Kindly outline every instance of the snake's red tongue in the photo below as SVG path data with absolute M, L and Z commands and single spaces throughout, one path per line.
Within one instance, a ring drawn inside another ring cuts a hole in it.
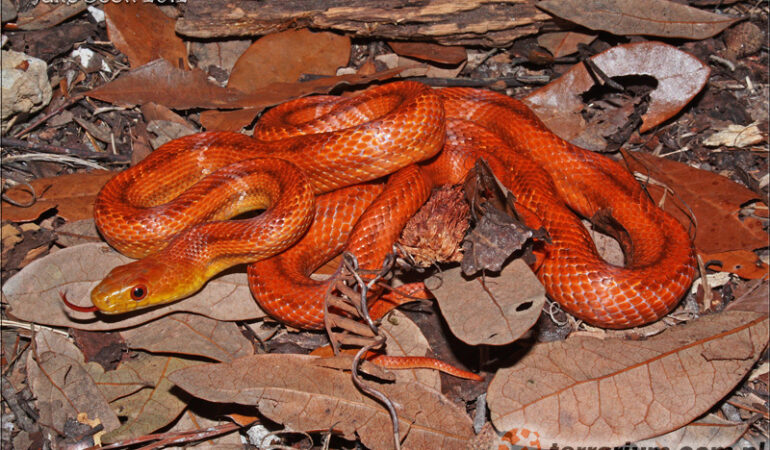
M 66 307 L 70 309 L 75 311 L 88 313 L 89 312 L 95 312 L 99 309 L 95 306 L 86 307 L 73 304 L 67 298 L 65 292 L 60 292 L 60 296 L 62 300 Z

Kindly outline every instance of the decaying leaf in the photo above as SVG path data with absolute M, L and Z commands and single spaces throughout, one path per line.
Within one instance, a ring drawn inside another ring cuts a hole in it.
M 349 374 L 309 364 L 313 357 L 281 354 L 262 354 L 239 359 L 230 363 L 200 365 L 175 372 L 169 377 L 176 385 L 193 395 L 214 402 L 254 405 L 268 418 L 295 430 L 334 430 L 349 439 L 359 438 L 364 445 L 374 449 L 392 447 L 392 430 L 388 413 L 379 403 L 362 394 L 354 385 Z M 472 435 L 470 420 L 463 409 L 453 404 L 438 392 L 417 382 L 376 385 L 376 388 L 389 397 L 397 408 L 403 448 L 465 448 Z
M 739 19 L 712 13 L 675 2 L 662 0 L 547 0 L 536 3 L 537 6 L 559 17 L 591 29 L 605 31 L 621 36 L 634 35 L 660 36 L 670 38 L 703 39 L 714 36 Z
M 175 20 L 165 15 L 156 4 L 145 2 L 112 2 L 103 4 L 109 39 L 115 46 L 119 50 L 128 57 L 130 66 L 135 68 L 160 58 L 164 58 L 176 67 L 184 68 L 188 67 L 186 43 L 175 33 Z
M 686 164 L 640 152 L 629 153 L 624 151 L 624 161 L 630 170 L 664 184 L 677 195 L 666 195 L 663 208 L 688 228 L 693 226 L 688 214 L 691 209 L 697 224 L 694 243 L 698 251 L 705 255 L 737 250 L 753 250 L 768 246 L 768 236 L 759 220 L 750 217 L 740 218 L 739 212 L 743 204 L 759 199 L 757 194 L 725 177 L 715 173 L 694 168 Z M 655 201 L 659 202 L 664 192 L 662 188 L 650 182 L 646 187 Z
M 66 2 L 42 2 L 34 3 L 34 8 L 26 9 L 18 14 L 16 24 L 20 30 L 30 31 L 46 29 L 59 24 L 70 18 L 79 14 L 86 10 L 88 3 L 78 1 L 74 2 L 68 1 Z
M 684 426 L 708 410 L 739 383 L 758 357 L 768 342 L 768 317 L 757 313 L 730 311 L 703 317 L 686 325 L 675 327 L 643 341 L 632 341 L 613 338 L 601 339 L 585 336 L 573 336 L 564 341 L 536 345 L 510 368 L 500 370 L 490 384 L 487 397 L 493 422 L 498 429 L 524 428 L 538 432 L 542 441 L 560 444 L 614 446 L 659 435 Z
M 108 432 L 121 426 L 117 416 L 108 405 L 106 400 L 98 390 L 93 380 L 84 368 L 84 359 L 75 346 L 63 337 L 44 329 L 38 331 L 35 340 L 35 351 L 28 353 L 27 364 L 27 371 L 31 389 L 37 399 L 37 404 L 40 414 L 39 423 L 62 433 L 65 422 L 69 419 L 75 419 L 79 413 L 87 413 L 89 417 L 99 419 Z
M 706 418 L 691 423 L 681 428 L 660 436 L 637 442 L 636 446 L 650 448 L 682 448 L 686 446 L 693 448 L 728 448 L 738 441 L 748 429 L 749 424 L 744 422 L 736 423 L 725 420 L 713 414 L 709 414 Z
M 23 207 L 15 206 L 3 201 L 0 213 L 4 220 L 15 221 L 34 221 L 43 213 L 57 207 L 58 215 L 70 221 L 93 218 L 93 205 L 96 195 L 104 184 L 116 174 L 111 172 L 95 171 L 93 172 L 62 175 L 57 177 L 41 178 L 31 181 L 37 199 L 30 207 Z M 18 203 L 26 204 L 34 199 L 32 193 L 24 185 L 7 190 L 4 195 Z
M 249 340 L 244 337 L 235 323 L 215 320 L 195 314 L 176 313 L 139 326 L 120 332 L 129 348 L 143 349 L 151 352 L 189 355 L 205 357 L 217 361 L 230 361 L 234 359 L 252 354 L 253 348 Z
M 720 130 L 703 140 L 703 145 L 709 147 L 717 147 L 722 146 L 738 148 L 743 148 L 762 143 L 766 138 L 760 130 L 756 122 L 746 126 L 731 124 L 725 128 Z
M 578 51 L 578 44 L 583 44 L 588 45 L 596 39 L 597 34 L 590 34 L 570 31 L 568 32 L 553 32 L 540 34 L 537 39 L 537 44 L 548 50 L 552 54 L 554 58 L 558 58 L 572 54 Z
M 63 247 L 71 247 L 77 245 L 88 243 L 101 243 L 102 241 L 97 229 L 93 218 L 90 218 L 69 222 L 56 229 L 56 243 Z
M 228 274 L 211 280 L 202 291 L 187 299 L 140 313 L 121 316 L 97 316 L 93 313 L 70 311 L 62 303 L 59 292 L 65 292 L 69 301 L 82 306 L 90 306 L 89 292 L 112 268 L 132 260 L 110 249 L 106 244 L 85 244 L 62 250 L 33 262 L 3 284 L 2 291 L 10 306 L 8 314 L 18 319 L 41 324 L 70 327 L 87 330 L 107 330 L 131 327 L 174 312 L 189 312 L 203 315 L 219 320 L 244 320 L 264 317 L 264 313 L 252 299 L 245 274 L 239 273 Z
M 629 75 L 649 75 L 657 80 L 657 86 L 650 94 L 650 101 L 647 112 L 642 116 L 643 122 L 639 132 L 644 132 L 661 123 L 679 112 L 704 86 L 710 72 L 709 68 L 695 57 L 672 46 L 657 42 L 642 42 L 617 46 L 591 57 L 592 62 L 609 77 L 617 77 Z M 596 83 L 584 64 L 577 64 L 557 80 L 533 92 L 523 100 L 552 131 L 564 139 L 580 146 L 590 148 L 593 141 L 590 137 L 582 138 L 586 131 L 586 125 L 581 113 L 584 107 L 580 94 L 590 89 Z M 603 150 L 594 146 L 594 150 Z
M 128 419 L 119 428 L 104 435 L 101 440 L 109 442 L 137 437 L 147 434 L 166 426 L 175 420 L 187 406 L 187 402 L 173 392 L 174 387 L 167 376 L 177 370 L 199 364 L 199 361 L 166 356 L 159 356 L 143 354 L 136 358 L 123 363 L 132 367 L 151 387 L 139 390 L 132 394 L 118 399 L 111 403 L 112 407 Z
M 732 251 L 709 254 L 702 254 L 701 256 L 707 268 L 720 271 L 733 273 L 745 279 L 758 279 L 767 278 L 770 269 L 766 263 L 762 262 L 754 252 L 747 250 L 732 250 Z
M 459 46 L 447 46 L 424 42 L 413 42 L 389 41 L 388 44 L 397 55 L 419 59 L 452 66 L 458 65 L 466 60 L 467 56 L 465 47 Z
M 435 296 L 444 318 L 455 336 L 470 345 L 504 345 L 515 341 L 535 324 L 545 303 L 545 289 L 529 267 L 520 259 L 515 259 L 505 266 L 499 274 L 486 274 L 482 276 L 467 277 L 462 274 L 460 267 L 451 268 L 426 280 L 426 285 Z
M 251 45 L 241 56 L 232 69 L 227 86 L 248 93 L 256 92 L 274 83 L 293 83 L 299 81 L 302 74 L 325 76 L 335 75 L 338 68 L 347 65 L 351 48 L 350 39 L 346 36 L 329 32 L 314 32 L 304 29 L 292 29 L 263 36 Z
M 405 315 L 397 310 L 393 310 L 380 325 L 380 330 L 386 337 L 386 344 L 387 354 L 393 356 L 428 356 L 431 351 L 430 345 L 418 326 Z M 400 382 L 417 382 L 441 392 L 441 380 L 438 372 L 430 369 L 411 369 L 407 370 L 393 370 L 396 380 Z

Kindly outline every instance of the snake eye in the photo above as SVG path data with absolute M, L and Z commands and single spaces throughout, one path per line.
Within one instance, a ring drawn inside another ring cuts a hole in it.
M 131 298 L 136 301 L 138 301 L 142 299 L 146 296 L 147 292 L 147 289 L 145 285 L 142 284 L 134 286 L 131 290 Z

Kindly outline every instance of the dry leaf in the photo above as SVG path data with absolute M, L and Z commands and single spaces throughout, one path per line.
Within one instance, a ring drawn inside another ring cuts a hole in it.
M 527 429 L 538 432 L 542 441 L 562 444 L 613 446 L 662 434 L 685 425 L 708 410 L 738 384 L 761 353 L 768 340 L 768 317 L 756 313 L 738 312 L 725 312 L 701 318 L 683 326 L 675 327 L 644 341 L 636 341 L 576 336 L 560 342 L 535 345 L 511 367 L 498 372 L 489 387 L 487 398 L 493 422 L 498 429 Z
M 400 68 L 404 70 L 399 74 L 403 77 L 421 77 L 446 78 L 455 78 L 462 70 L 465 66 L 464 62 L 458 65 L 447 67 L 442 67 L 424 63 L 416 59 L 398 55 L 395 53 L 389 53 L 376 56 L 375 61 L 382 63 L 389 69 Z
M 709 68 L 695 57 L 672 46 L 657 42 L 643 42 L 616 46 L 590 58 L 608 77 L 617 77 L 630 75 L 649 75 L 657 80 L 657 88 L 650 93 L 650 101 L 647 112 L 642 116 L 643 122 L 639 132 L 646 131 L 668 119 L 680 111 L 704 86 L 710 72 Z M 583 64 L 578 64 L 555 81 L 533 92 L 523 100 L 550 129 L 564 139 L 580 146 L 586 146 L 592 142 L 590 138 L 581 138 L 585 134 L 591 135 L 586 130 L 586 124 L 581 112 L 585 106 L 580 95 L 595 85 L 594 79 Z
M 40 30 L 56 26 L 64 21 L 81 13 L 86 10 L 89 2 L 83 1 L 67 1 L 63 2 L 33 2 L 34 8 L 20 12 L 16 20 L 16 24 L 20 30 L 31 31 Z
M 389 356 L 427 356 L 432 353 L 429 343 L 417 325 L 405 315 L 397 310 L 390 312 L 380 326 L 380 330 L 386 338 L 386 351 Z M 407 370 L 394 370 L 395 377 L 398 382 L 407 382 L 411 381 L 420 383 L 437 391 L 441 391 L 441 379 L 438 371 L 427 369 L 411 369 Z
M 35 341 L 35 352 L 28 352 L 27 370 L 30 387 L 36 398 L 40 414 L 39 423 L 53 429 L 62 434 L 67 419 L 75 419 L 79 413 L 86 412 L 90 418 L 98 418 L 107 430 L 113 430 L 120 426 L 120 421 L 111 409 L 84 368 L 84 359 L 75 346 L 64 337 L 45 329 L 37 330 Z
M 516 340 L 536 323 L 545 302 L 545 289 L 530 269 L 521 259 L 515 259 L 505 266 L 499 275 L 487 274 L 470 278 L 463 276 L 460 267 L 454 267 L 426 280 L 426 285 L 435 296 L 442 313 L 453 334 L 469 345 L 505 345 Z M 473 306 L 473 314 L 468 313 L 471 302 Z
M 567 32 L 553 32 L 540 34 L 537 39 L 537 44 L 546 49 L 552 54 L 554 58 L 560 58 L 577 52 L 579 44 L 583 44 L 588 45 L 596 39 L 596 34 L 590 34 L 571 31 Z
M 40 324 L 70 327 L 93 331 L 119 329 L 131 327 L 174 312 L 191 312 L 219 320 L 244 320 L 264 317 L 265 313 L 257 306 L 251 296 L 245 274 L 234 273 L 212 279 L 202 291 L 187 299 L 138 314 L 119 316 L 106 316 L 66 310 L 59 296 L 59 292 L 66 292 L 69 301 L 82 306 L 90 306 L 90 291 L 112 268 L 132 260 L 110 249 L 106 244 L 86 244 L 61 250 L 33 262 L 2 285 L 2 293 L 10 306 L 9 314 L 18 319 Z
M 745 279 L 759 279 L 768 277 L 768 273 L 770 269 L 766 263 L 762 262 L 754 252 L 746 250 L 734 250 L 732 251 L 701 255 L 702 259 L 708 268 L 714 270 L 733 273 Z M 719 262 L 712 265 L 708 262 Z
M 131 67 L 136 68 L 159 58 L 163 58 L 170 62 L 174 67 L 184 68 L 188 67 L 186 43 L 175 33 L 175 20 L 165 15 L 158 6 L 147 2 L 108 2 L 103 6 L 109 39 L 117 49 L 127 56 Z
M 240 331 L 235 323 L 215 320 L 195 314 L 176 313 L 142 325 L 120 332 L 129 348 L 142 349 L 155 353 L 180 354 L 205 357 L 213 360 L 226 362 L 241 357 L 253 354 L 254 350 L 250 342 Z
M 96 228 L 95 222 L 93 218 L 89 218 L 72 222 L 68 222 L 56 229 L 56 243 L 63 247 L 70 247 L 81 244 L 103 242 Z
M 694 168 L 686 164 L 640 152 L 631 153 L 623 152 L 624 160 L 629 170 L 651 178 L 664 184 L 677 195 L 667 195 L 663 208 L 690 229 L 693 225 L 686 212 L 688 207 L 695 216 L 697 225 L 694 242 L 698 251 L 705 255 L 736 250 L 752 250 L 768 246 L 768 236 L 759 220 L 750 217 L 738 218 L 741 206 L 758 198 L 756 193 L 718 174 Z M 650 183 L 646 188 L 657 203 L 663 195 L 663 188 Z M 681 206 L 680 199 L 687 207 Z
M 739 19 L 712 13 L 666 0 L 547 0 L 539 2 L 535 5 L 554 15 L 594 30 L 606 31 L 619 36 L 638 35 L 660 36 L 670 38 L 703 39 L 716 35 Z
M 3 200 L 1 213 L 3 220 L 14 221 L 34 221 L 44 212 L 57 207 L 59 216 L 69 221 L 76 221 L 93 217 L 93 205 L 96 195 L 104 184 L 115 175 L 115 173 L 100 171 L 95 172 L 71 174 L 48 178 L 40 178 L 29 182 L 38 197 L 36 202 L 29 207 L 13 206 Z M 24 204 L 33 199 L 32 195 L 26 187 L 20 186 L 8 190 L 5 194 L 8 198 Z
M 174 387 L 167 376 L 177 370 L 199 364 L 201 361 L 189 360 L 172 357 L 143 354 L 138 357 L 123 363 L 139 374 L 151 387 L 139 390 L 132 394 L 118 399 L 111 403 L 111 406 L 128 419 L 119 428 L 104 435 L 101 439 L 106 442 L 110 442 L 142 436 L 164 427 L 176 419 L 186 406 L 186 402 L 173 392 Z
M 709 448 L 713 449 L 728 448 L 738 441 L 748 429 L 749 424 L 745 422 L 737 423 L 727 421 L 714 414 L 710 414 L 704 418 L 689 424 L 679 429 L 663 435 L 634 443 L 639 447 L 658 448 L 682 449 L 686 446 L 690 448 Z
M 350 55 L 351 44 L 349 37 L 329 32 L 315 32 L 304 29 L 293 29 L 267 35 L 259 39 L 244 52 L 235 64 L 230 75 L 227 86 L 249 94 L 275 83 L 293 83 L 298 81 L 303 74 L 335 76 L 337 68 L 347 65 Z
M 170 378 L 176 385 L 193 395 L 213 402 L 255 405 L 264 416 L 291 429 L 307 431 L 332 429 L 349 439 L 359 438 L 364 445 L 374 449 L 392 447 L 392 429 L 388 413 L 380 404 L 360 392 L 354 385 L 349 374 L 308 364 L 314 357 L 279 354 L 262 354 L 239 359 L 231 363 L 200 365 L 175 372 Z M 418 383 L 396 383 L 375 386 L 393 401 L 396 406 L 404 448 L 465 448 L 472 435 L 471 423 L 464 410 L 448 401 L 443 395 Z
M 759 129 L 756 122 L 747 126 L 743 126 L 735 124 L 730 124 L 725 128 L 720 130 L 703 140 L 703 145 L 709 147 L 718 147 L 723 146 L 737 148 L 743 148 L 764 142 L 766 138 Z
M 422 60 L 431 61 L 436 63 L 454 66 L 458 65 L 466 60 L 467 56 L 465 47 L 459 46 L 446 46 L 438 44 L 423 42 L 411 42 L 389 41 L 388 44 L 393 50 L 398 55 Z

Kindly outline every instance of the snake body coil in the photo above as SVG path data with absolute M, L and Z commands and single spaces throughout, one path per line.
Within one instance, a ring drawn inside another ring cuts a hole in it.
M 687 232 L 677 221 L 655 206 L 631 175 L 611 159 L 573 146 L 554 135 L 520 102 L 492 92 L 461 88 L 436 91 L 413 81 L 382 85 L 350 99 L 322 96 L 288 102 L 267 112 L 255 128 L 254 139 L 230 132 L 208 132 L 177 139 L 159 148 L 140 164 L 116 176 L 99 194 L 95 210 L 97 225 L 111 246 L 128 255 L 145 259 L 114 269 L 92 293 L 92 303 L 105 313 L 119 313 L 183 298 L 200 288 L 212 275 L 241 262 L 250 262 L 249 277 L 253 295 L 269 314 L 295 327 L 316 329 L 322 327 L 322 303 L 328 284 L 307 279 L 312 270 L 343 249 L 354 252 L 363 268 L 378 268 L 410 216 L 424 203 L 435 185 L 460 182 L 477 158 L 483 157 L 521 205 L 536 214 L 550 236 L 538 275 L 549 295 L 572 314 L 599 326 L 621 328 L 640 325 L 660 318 L 674 307 L 695 276 L 694 252 Z M 625 268 L 603 262 L 577 214 L 610 226 L 626 253 Z M 256 207 L 267 211 L 252 219 L 224 220 Z M 367 182 L 393 173 L 386 185 Z

